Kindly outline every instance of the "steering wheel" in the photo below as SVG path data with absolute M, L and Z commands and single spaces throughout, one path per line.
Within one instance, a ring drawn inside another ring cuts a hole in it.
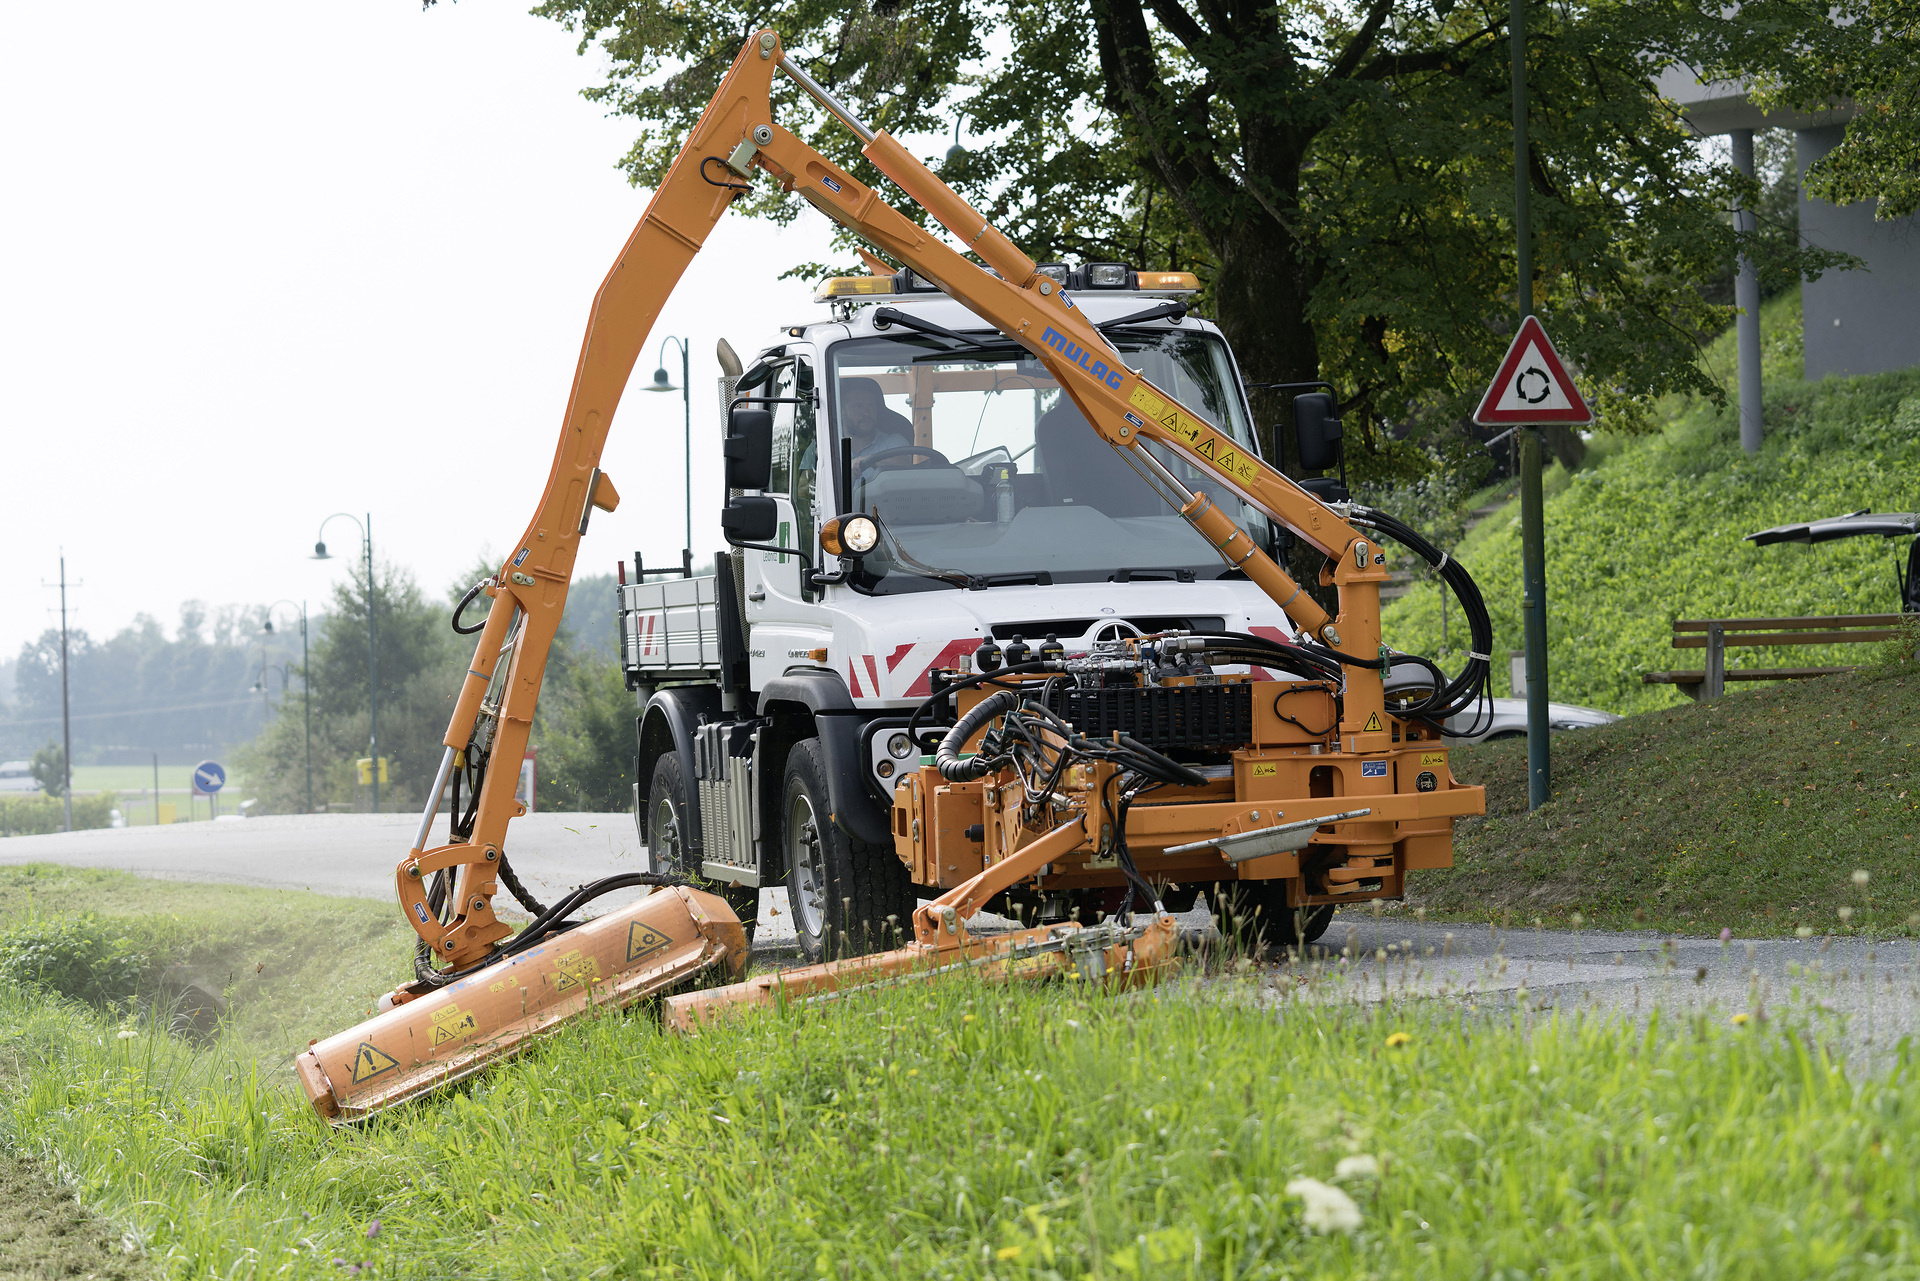
M 917 463 L 907 464 L 911 469 L 928 466 L 939 466 L 950 467 L 954 465 L 941 453 L 929 447 L 914 445 L 904 445 L 885 448 L 858 457 L 854 460 L 863 467 L 871 467 L 882 459 L 899 454 L 912 454 L 929 456 L 934 461 L 930 463 Z

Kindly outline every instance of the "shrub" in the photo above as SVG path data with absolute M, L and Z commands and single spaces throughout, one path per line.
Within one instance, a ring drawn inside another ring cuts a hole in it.
M 129 1002 L 140 992 L 151 966 L 150 958 L 123 935 L 113 922 L 90 914 L 32 920 L 0 938 L 0 979 L 50 992 L 101 1007 Z
M 63 831 L 65 823 L 64 805 L 60 798 L 41 795 L 0 797 L 0 837 L 46 834 Z M 108 828 L 111 824 L 111 812 L 119 801 L 115 792 L 72 797 L 73 826 L 75 830 Z

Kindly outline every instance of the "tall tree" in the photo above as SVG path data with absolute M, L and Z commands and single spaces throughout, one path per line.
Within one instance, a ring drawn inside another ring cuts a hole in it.
M 1876 199 L 1876 216 L 1884 220 L 1910 216 L 1920 209 L 1920 0 L 1748 0 L 1713 23 L 1711 47 L 1699 65 L 1712 77 L 1747 80 L 1764 106 L 1817 111 L 1850 101 L 1859 110 L 1849 119 L 1841 144 L 1819 160 L 1806 176 L 1808 193 L 1838 205 Z
M 1233 0 L 858 0 L 853 6 L 809 0 L 548 0 L 536 9 L 605 48 L 613 74 L 587 95 L 638 121 L 638 138 L 623 162 L 636 184 L 655 185 L 736 52 L 754 30 L 773 26 L 819 79 L 896 137 L 940 142 L 962 117 L 978 140 L 935 168 L 1035 256 L 1147 259 L 1201 271 L 1208 305 L 1254 383 L 1327 378 L 1337 385 L 1367 447 L 1355 461 L 1381 478 L 1423 463 L 1420 450 L 1385 451 L 1382 423 L 1451 425 L 1483 387 L 1511 331 L 1516 307 L 1508 48 L 1505 0 L 1237 3 Z M 1727 316 L 1697 290 L 1735 256 L 1738 237 L 1719 212 L 1754 195 L 1753 184 L 1704 156 L 1652 80 L 1664 63 L 1692 55 L 1718 5 L 1705 0 L 1531 0 L 1527 7 L 1535 301 L 1614 427 L 1636 427 L 1651 396 L 1680 388 L 1721 395 L 1696 365 L 1697 341 Z M 777 79 L 776 117 L 865 180 L 885 186 L 846 131 Z M 794 218 L 799 203 L 762 183 L 745 208 L 778 220 Z M 1262 422 L 1276 421 L 1283 401 L 1263 391 L 1253 401 Z M 1802 251 L 1792 267 L 1816 271 L 1823 261 Z

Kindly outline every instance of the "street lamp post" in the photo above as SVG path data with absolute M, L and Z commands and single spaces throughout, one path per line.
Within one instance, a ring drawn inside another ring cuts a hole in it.
M 306 812 L 310 814 L 314 811 L 312 784 L 311 751 L 311 700 L 308 619 L 304 601 L 299 604 L 300 616 L 300 631 L 302 642 L 302 665 L 306 774 Z M 273 635 L 272 610 L 283 604 L 293 606 L 291 600 L 280 600 L 269 606 L 261 630 L 263 634 Z
M 377 742 L 377 669 L 375 655 L 375 592 L 370 513 L 363 522 L 346 513 L 337 513 L 322 522 L 320 536 L 324 533 L 325 525 L 334 519 L 343 517 L 354 522 L 362 534 L 363 563 L 366 580 L 368 628 L 369 684 L 369 714 L 370 720 L 369 751 L 374 764 L 371 773 L 372 798 L 371 811 L 379 813 L 379 758 Z M 318 534 L 313 559 L 330 559 L 323 540 Z
M 663 338 L 659 351 L 659 365 L 653 376 L 652 383 L 645 390 L 657 392 L 683 391 L 684 427 L 685 531 L 685 550 L 690 557 L 692 548 L 691 527 L 691 447 L 690 424 L 690 364 L 687 339 L 669 335 Z M 671 381 L 664 363 L 664 351 L 668 343 L 675 343 L 681 352 L 683 366 L 681 383 L 677 388 Z

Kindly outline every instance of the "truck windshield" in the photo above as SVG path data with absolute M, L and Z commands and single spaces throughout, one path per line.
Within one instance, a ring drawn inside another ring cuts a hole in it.
M 853 450 L 853 509 L 878 516 L 884 532 L 880 545 L 862 560 L 852 585 L 870 594 L 894 594 L 951 587 L 1140 578 L 1217 577 L 1228 571 L 1217 554 L 1091 427 L 1042 364 L 1016 344 L 959 348 L 949 339 L 905 333 L 839 343 L 831 349 L 828 385 L 835 460 L 845 439 Z M 1246 450 L 1253 447 L 1226 346 L 1215 336 L 1188 331 L 1143 329 L 1113 333 L 1114 344 L 1146 377 Z M 1260 545 L 1271 551 L 1268 522 L 1207 474 L 1155 444 L 1155 455 L 1191 488 L 1204 491 Z

